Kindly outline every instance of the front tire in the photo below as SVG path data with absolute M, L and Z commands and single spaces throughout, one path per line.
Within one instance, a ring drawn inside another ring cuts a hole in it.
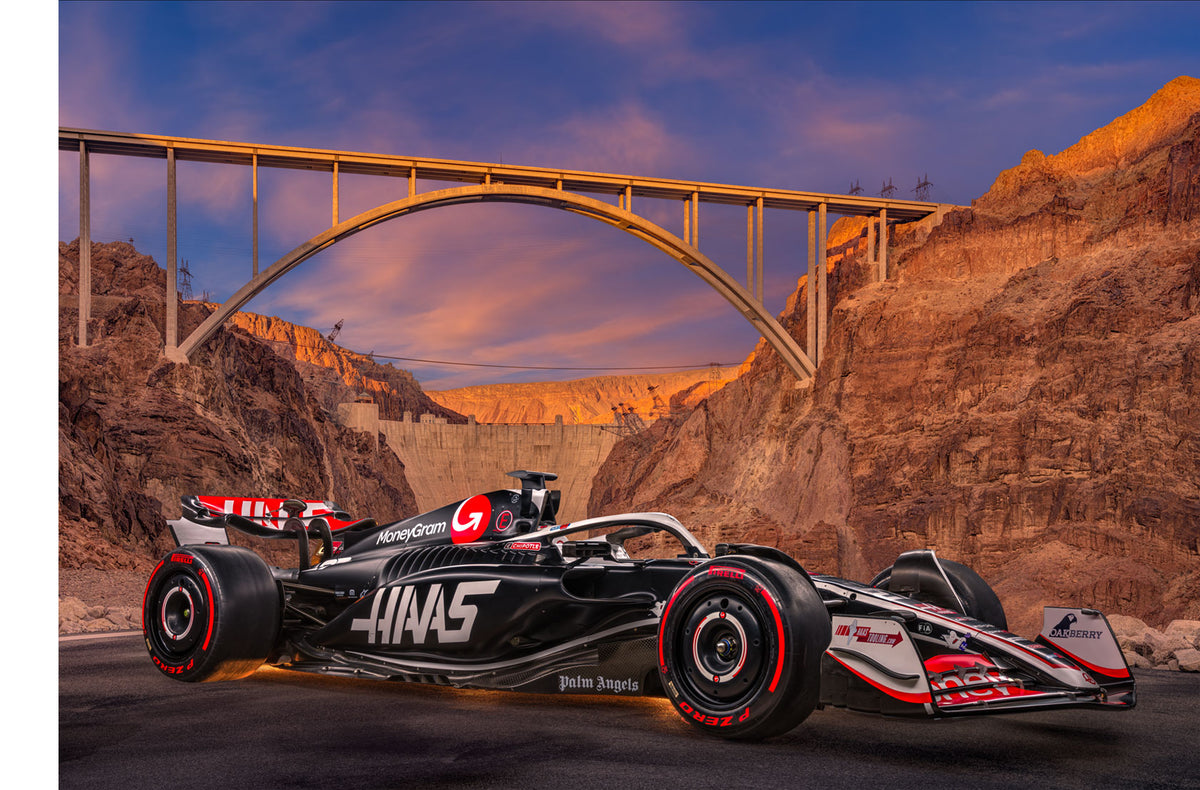
M 142 617 L 144 638 L 153 663 L 164 674 L 183 681 L 213 681 L 235 679 L 250 675 L 266 660 L 280 630 L 281 600 L 278 587 L 266 563 L 249 549 L 231 546 L 188 545 L 179 548 L 167 555 L 152 573 L 145 592 Z
M 785 733 L 806 718 L 818 703 L 821 656 L 831 640 L 830 617 L 816 589 L 800 572 L 777 561 L 762 558 L 725 556 L 695 569 L 678 584 L 662 615 L 659 638 L 660 677 L 669 699 L 683 718 L 704 732 L 730 738 L 759 739 Z

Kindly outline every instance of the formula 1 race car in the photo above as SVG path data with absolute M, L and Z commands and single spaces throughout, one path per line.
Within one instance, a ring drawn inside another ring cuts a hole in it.
M 317 673 L 543 693 L 665 695 L 684 719 L 704 731 L 731 738 L 758 739 L 787 732 L 819 706 L 934 718 L 1075 706 L 1130 710 L 1135 704 L 1134 680 L 1103 614 L 1087 608 L 1048 608 L 1036 643 L 1007 632 L 1004 610 L 991 588 L 969 568 L 924 550 L 906 552 L 869 584 L 809 573 L 778 549 L 748 544 L 719 544 L 712 555 L 673 517 L 660 513 L 634 513 L 555 524 L 560 492 L 546 489 L 554 474 L 516 471 L 522 487 L 479 495 L 391 524 L 352 519 L 331 502 L 183 496 L 184 518 L 170 523 L 178 547 L 155 568 L 144 591 L 143 624 L 146 646 L 159 671 L 184 681 L 244 678 L 263 664 Z M 271 567 L 251 548 L 229 544 L 230 529 L 258 538 L 297 541 L 297 568 Z M 631 558 L 626 542 L 672 546 L 666 558 Z

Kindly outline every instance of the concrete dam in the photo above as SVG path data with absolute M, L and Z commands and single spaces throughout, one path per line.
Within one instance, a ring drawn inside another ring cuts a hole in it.
M 451 424 L 426 413 L 414 421 L 406 411 L 403 421 L 380 420 L 377 403 L 348 403 L 339 405 L 337 420 L 347 427 L 385 437 L 387 443 L 405 466 L 405 474 L 422 512 L 475 494 L 493 490 L 520 487 L 520 483 L 505 473 L 518 469 L 553 472 L 559 477 L 547 487 L 563 491 L 558 521 L 565 523 L 585 519 L 593 477 L 620 436 L 612 425 L 564 425 L 560 415 L 554 424 L 478 424 L 472 416 L 467 424 Z

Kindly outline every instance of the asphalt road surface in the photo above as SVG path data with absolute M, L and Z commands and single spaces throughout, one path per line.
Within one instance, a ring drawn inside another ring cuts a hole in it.
M 190 685 L 163 677 L 151 664 L 139 634 L 59 641 L 59 786 L 64 789 L 311 788 L 362 790 L 377 788 L 684 788 L 814 787 L 831 788 L 1200 788 L 1200 675 L 1139 670 L 1139 706 L 1128 712 L 1075 710 L 937 722 L 889 719 L 834 710 L 819 711 L 787 735 L 761 743 L 730 743 L 696 732 L 681 721 L 664 699 L 538 696 L 322 677 L 265 668 L 244 681 Z

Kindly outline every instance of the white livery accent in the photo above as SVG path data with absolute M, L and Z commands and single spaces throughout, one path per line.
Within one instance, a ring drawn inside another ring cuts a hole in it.
M 1041 637 L 1059 650 L 1089 669 L 1111 677 L 1129 677 L 1129 671 L 1119 646 L 1105 618 L 1100 612 L 1090 609 L 1058 607 L 1045 607 Z

